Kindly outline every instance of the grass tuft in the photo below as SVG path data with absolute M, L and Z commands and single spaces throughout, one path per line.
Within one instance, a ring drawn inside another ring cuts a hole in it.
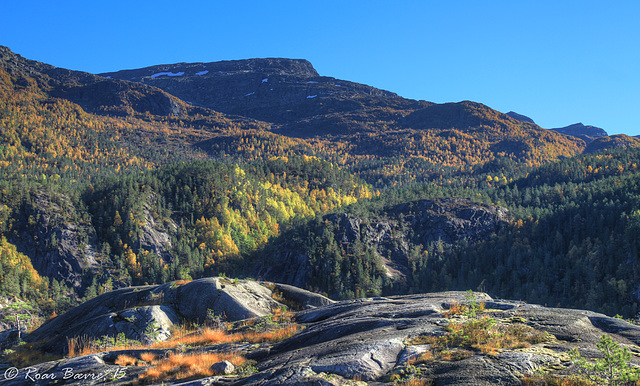
M 20 368 L 26 367 L 41 363 L 61 359 L 57 356 L 45 352 L 40 349 L 40 343 L 23 343 L 4 351 L 2 359 L 10 363 L 14 366 Z
M 148 363 L 150 363 L 154 361 L 157 357 L 157 355 L 153 353 L 150 353 L 146 352 L 148 353 L 143 353 L 140 355 L 140 359 L 145 362 Z
M 187 354 L 175 353 L 164 359 L 154 360 L 149 363 L 152 367 L 139 377 L 140 381 L 156 383 L 193 378 L 209 377 L 215 375 L 211 370 L 211 366 L 216 363 L 223 361 L 228 361 L 237 367 L 241 366 L 247 361 L 244 357 L 236 353 L 195 353 Z
M 451 321 L 445 329 L 447 334 L 438 336 L 430 335 L 420 336 L 410 340 L 408 344 L 430 344 L 433 357 L 445 360 L 459 360 L 469 356 L 470 351 L 462 350 L 452 350 L 463 348 L 477 350 L 484 354 L 495 355 L 502 349 L 519 348 L 529 347 L 533 344 L 541 343 L 549 340 L 551 336 L 547 333 L 536 330 L 529 326 L 519 323 L 507 325 L 499 325 L 494 318 L 484 317 L 479 319 L 469 319 L 462 322 Z M 429 360 L 426 356 L 424 361 Z
M 136 365 L 138 361 L 136 358 L 126 355 L 120 355 L 116 358 L 115 363 L 116 365 L 125 366 L 129 366 Z

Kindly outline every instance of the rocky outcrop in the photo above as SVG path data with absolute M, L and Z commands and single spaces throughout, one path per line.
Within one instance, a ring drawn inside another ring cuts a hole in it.
M 206 323 L 211 317 L 219 317 L 223 320 L 234 321 L 264 316 L 283 305 L 271 298 L 272 290 L 254 281 L 236 280 L 221 278 L 205 278 L 181 284 L 171 283 L 162 285 L 122 288 L 99 296 L 88 301 L 45 324 L 25 338 L 30 341 L 47 341 L 42 348 L 46 351 L 64 353 L 67 348 L 67 341 L 72 338 L 81 338 L 87 340 L 93 340 L 105 337 L 115 337 L 122 333 L 126 339 L 147 342 L 169 338 L 172 325 L 188 322 L 201 324 Z
M 279 291 L 285 299 L 298 305 L 303 308 L 314 308 L 329 305 L 336 302 L 322 295 L 286 284 L 276 283 L 274 285 L 277 291 Z
M 220 278 L 205 278 L 188 283 L 179 287 L 176 294 L 176 303 L 178 312 L 186 319 L 202 323 L 206 320 L 209 312 L 233 321 L 267 315 L 281 304 L 271 298 L 271 291 L 267 288 L 254 281 L 239 281 Z
M 96 233 L 92 225 L 80 217 L 79 211 L 68 197 L 63 194 L 41 191 L 32 193 L 28 201 L 24 202 L 19 213 L 20 220 L 10 240 L 19 250 L 30 258 L 33 265 L 39 274 L 56 280 L 76 289 L 80 289 L 89 284 L 90 273 L 99 268 L 99 258 L 96 245 Z
M 423 200 L 400 205 L 390 209 L 388 213 L 398 218 L 402 218 L 408 228 L 412 229 L 414 234 L 412 243 L 426 245 L 431 242 L 440 241 L 450 244 L 463 239 L 473 243 L 497 231 L 508 219 L 508 209 L 501 207 L 481 204 L 467 199 L 453 198 L 433 200 Z
M 464 359 L 415 361 L 419 355 L 430 350 L 429 345 L 412 344 L 414 338 L 424 336 L 441 336 L 447 334 L 445 326 L 453 322 L 463 323 L 471 319 L 451 317 L 446 314 L 452 304 L 463 304 L 470 300 L 468 293 L 446 292 L 441 293 L 348 301 L 297 313 L 296 320 L 308 326 L 302 333 L 270 349 L 269 355 L 259 361 L 260 373 L 238 382 L 243 385 L 304 384 L 315 382 L 322 384 L 340 384 L 346 380 L 359 379 L 365 382 L 392 383 L 392 379 L 407 379 L 412 373 L 417 378 L 435 381 L 437 385 L 492 385 L 496 384 L 521 385 L 525 375 L 531 376 L 537 371 L 549 372 L 558 377 L 576 372 L 576 367 L 567 354 L 570 349 L 577 348 L 584 356 L 597 355 L 595 345 L 606 332 L 617 341 L 633 349 L 640 338 L 640 327 L 623 321 L 588 311 L 549 308 L 512 301 L 495 300 L 485 294 L 477 293 L 473 295 L 473 302 L 484 302 L 488 310 L 476 318 L 490 317 L 503 327 L 516 325 L 530 327 L 546 336 L 542 342 L 525 347 L 499 350 L 490 356 L 472 348 Z
M 549 308 L 516 301 L 497 300 L 484 293 L 444 292 L 427 294 L 363 299 L 337 302 L 295 313 L 296 322 L 305 327 L 296 335 L 278 344 L 214 345 L 197 349 L 201 352 L 217 352 L 231 349 L 253 362 L 253 374 L 248 376 L 227 363 L 217 362 L 215 377 L 189 380 L 189 385 L 305 385 L 309 384 L 342 385 L 391 384 L 416 379 L 440 385 L 521 385 L 527 376 L 532 383 L 538 373 L 556 381 L 565 376 L 578 373 L 578 368 L 569 355 L 570 350 L 577 349 L 583 357 L 592 360 L 602 355 L 596 345 L 605 334 L 618 344 L 635 352 L 640 342 L 640 327 L 621 320 L 584 310 Z M 109 384 L 130 384 L 146 371 L 143 363 L 133 366 L 115 365 L 115 359 L 122 355 L 139 358 L 144 351 L 163 356 L 163 350 L 140 350 L 108 352 L 36 365 L 31 368 L 31 373 L 59 374 L 58 380 L 42 381 L 43 385 L 59 382 L 65 368 L 72 368 L 75 373 L 86 375 L 83 379 L 65 379 L 65 384 L 105 384 L 107 380 L 96 378 L 100 374 L 110 373 Z M 450 325 L 472 325 L 483 322 L 503 335 L 511 329 L 522 337 L 530 333 L 537 338 L 509 348 L 498 344 L 493 350 L 481 349 L 462 339 L 449 340 L 448 347 L 437 347 L 436 340 L 451 334 Z M 29 369 L 20 369 L 15 379 L 2 382 L 8 385 L 20 385 Z M 472 306 L 477 314 L 465 314 Z M 637 365 L 638 357 L 632 357 L 631 362 Z
M 365 218 L 346 213 L 325 215 L 324 219 L 332 223 L 336 241 L 344 246 L 358 241 L 375 251 L 386 268 L 388 277 L 407 277 L 409 256 L 414 245 L 425 247 L 431 243 L 452 244 L 463 240 L 472 243 L 498 231 L 508 220 L 508 209 L 501 207 L 481 204 L 467 199 L 451 198 L 447 199 L 421 200 L 398 205 L 384 209 L 379 215 Z M 278 251 L 277 262 L 271 261 L 258 269 L 255 275 L 276 282 L 285 283 L 305 288 L 310 271 L 307 255 L 304 250 L 288 250 L 285 241 Z
M 141 249 L 152 251 L 165 262 L 169 262 L 173 260 L 172 250 L 171 236 L 175 234 L 178 228 L 173 220 L 168 219 L 163 223 L 156 220 L 151 212 L 152 203 L 148 201 L 144 203 L 144 224 L 141 228 L 140 245 Z M 152 199 L 156 199 L 155 194 Z

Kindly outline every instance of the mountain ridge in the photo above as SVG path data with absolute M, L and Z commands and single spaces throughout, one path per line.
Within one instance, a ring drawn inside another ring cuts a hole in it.
M 201 68 L 202 63 L 153 66 L 138 70 L 127 70 L 119 75 L 123 78 L 133 78 L 125 74 L 142 73 L 145 82 L 132 82 L 113 79 L 103 77 L 60 69 L 24 59 L 14 54 L 7 62 L 18 62 L 13 67 L 26 68 L 43 83 L 49 95 L 70 100 L 97 114 L 121 116 L 136 116 L 147 120 L 169 116 L 191 120 L 198 116 L 221 116 L 216 110 L 229 115 L 211 120 L 212 130 L 218 124 L 247 126 L 254 120 L 258 127 L 266 128 L 276 134 L 296 138 L 318 138 L 325 147 L 342 148 L 352 164 L 359 162 L 360 154 L 369 157 L 390 152 L 384 149 L 392 146 L 391 154 L 425 157 L 429 162 L 454 166 L 489 161 L 500 154 L 536 164 L 580 152 L 584 145 L 561 136 L 555 137 L 542 135 L 543 141 L 532 141 L 530 137 L 540 137 L 536 125 L 523 126 L 505 115 L 476 108 L 480 115 L 490 118 L 484 120 L 472 119 L 482 127 L 476 127 L 464 136 L 462 146 L 470 149 L 463 158 L 449 152 L 445 157 L 431 143 L 441 146 L 442 134 L 430 129 L 461 129 L 454 115 L 463 111 L 443 116 L 444 124 L 414 117 L 412 124 L 405 118 L 430 107 L 433 103 L 402 98 L 394 93 L 355 83 L 327 77 L 314 77 L 317 73 L 308 61 L 284 59 L 255 59 L 205 64 L 217 68 L 238 69 L 232 73 L 211 73 L 187 76 L 168 76 L 176 73 L 178 67 Z M 494 148 L 485 150 L 480 143 L 490 137 L 484 134 L 495 129 L 502 138 L 492 137 Z M 407 136 L 422 138 L 416 149 L 406 140 Z M 465 106 L 466 101 L 459 104 L 436 105 L 430 111 L 457 106 Z M 196 104 L 191 96 L 177 93 L 178 89 L 203 99 Z M 204 80 L 201 88 L 193 87 L 192 81 L 200 82 Z M 164 75 L 153 78 L 161 70 L 166 70 Z M 403 129 L 406 133 L 403 139 L 398 135 Z M 275 84 L 272 91 L 268 75 Z M 207 151 L 222 151 L 206 146 Z M 62 74 L 60 79 L 51 77 L 57 74 Z M 445 141 L 452 136 L 445 133 Z M 5 58 L 10 51 L 5 48 Z M 514 127 L 504 131 L 505 126 Z M 284 70 L 278 69 L 284 63 Z M 43 68 L 45 73 L 36 71 Z M 222 84 L 215 85 L 223 78 Z
M 608 136 L 608 133 L 603 129 L 598 127 L 587 125 L 580 123 L 574 124 L 559 128 L 555 128 L 549 129 L 565 134 L 575 136 L 584 140 L 587 144 L 597 138 L 600 138 Z
M 531 123 L 535 123 L 534 120 L 527 116 L 517 113 L 513 111 L 510 111 L 505 114 L 512 118 L 526 122 Z
M 320 76 L 308 61 L 299 59 L 267 58 L 203 63 L 183 63 L 101 74 L 108 77 L 133 81 L 156 86 L 196 106 L 205 107 L 228 114 L 245 116 L 255 119 L 280 124 L 314 115 L 353 110 L 354 106 L 346 100 L 358 96 L 381 96 L 385 98 L 400 98 L 394 93 L 355 83 L 328 77 Z M 323 106 L 327 96 L 341 101 L 330 106 Z
M 188 70 L 193 73 L 187 75 L 205 76 L 211 72 L 255 72 L 259 70 L 263 72 L 283 75 L 287 74 L 300 76 L 315 77 L 320 76 L 311 63 L 305 59 L 299 59 L 279 58 L 273 57 L 271 58 L 257 58 L 234 60 L 229 60 L 210 62 L 194 62 L 190 63 L 184 62 L 169 64 L 154 65 L 136 69 L 123 70 L 101 73 L 97 75 L 107 77 L 115 77 L 120 79 L 138 82 L 145 78 L 155 78 L 161 76 L 183 76 L 177 74 L 185 71 L 176 71 L 174 74 L 171 70 L 179 69 Z
M 403 98 L 392 92 L 329 77 L 292 74 L 279 75 L 282 71 L 274 71 L 269 60 L 264 59 L 268 65 L 263 69 L 258 66 L 260 59 L 220 62 L 225 66 L 232 65 L 241 70 L 232 72 L 197 74 L 194 69 L 201 69 L 202 63 L 178 64 L 102 74 L 152 84 L 195 105 L 208 107 L 228 114 L 241 115 L 271 123 L 271 131 L 288 137 L 346 143 L 354 149 L 350 153 L 378 155 L 387 153 L 391 143 L 391 154 L 407 152 L 412 156 L 424 156 L 432 162 L 453 165 L 482 162 L 481 158 L 490 159 L 501 154 L 522 161 L 527 160 L 536 164 L 546 161 L 548 151 L 551 159 L 576 154 L 584 148 L 584 144 L 565 136 L 555 136 L 542 131 L 537 125 L 516 120 L 475 102 L 437 104 Z M 446 155 L 444 159 L 433 146 L 442 146 L 442 138 L 450 138 L 449 134 L 438 132 L 451 129 L 463 132 L 461 145 L 470 149 L 464 157 Z M 424 138 L 424 144 L 419 144 L 414 152 L 408 142 L 399 136 L 404 130 L 403 137 Z M 492 149 L 483 149 L 482 141 L 491 143 Z M 163 75 L 153 78 L 154 71 L 161 71 Z M 210 63 L 205 66 L 215 67 L 216 63 Z

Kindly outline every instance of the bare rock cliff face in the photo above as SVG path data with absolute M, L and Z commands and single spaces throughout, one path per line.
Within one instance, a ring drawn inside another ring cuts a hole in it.
M 410 239 L 415 243 L 427 244 L 439 240 L 449 244 L 465 239 L 471 242 L 475 241 L 498 230 L 500 224 L 506 221 L 508 217 L 508 210 L 504 208 L 480 204 L 466 199 L 449 198 L 445 199 L 415 201 L 393 207 L 385 211 L 385 215 L 378 218 L 364 220 L 347 214 L 339 215 L 331 215 L 327 217 L 339 226 L 340 242 L 352 242 L 358 239 L 367 243 L 381 244 L 399 238 Z M 407 230 L 412 230 L 411 236 Z
M 168 220 L 166 224 L 158 222 L 150 212 L 151 206 L 149 202 L 146 202 L 144 209 L 144 214 L 145 224 L 141 227 L 142 233 L 140 237 L 140 247 L 145 250 L 152 251 L 165 262 L 171 262 L 173 259 L 171 237 L 177 232 L 177 224 L 171 220 Z
M 385 265 L 390 277 L 401 276 L 406 277 L 408 272 L 409 256 L 412 246 L 420 245 L 424 246 L 435 242 L 449 244 L 464 240 L 470 243 L 475 242 L 496 232 L 508 221 L 508 210 L 505 208 L 481 204 L 465 199 L 451 198 L 449 199 L 423 200 L 402 204 L 386 209 L 379 216 L 364 218 L 349 214 L 331 214 L 324 217 L 335 226 L 335 238 L 338 243 L 347 244 L 359 241 L 374 249 Z M 263 267 L 255 274 L 268 280 L 296 285 L 304 288 L 311 273 L 307 256 L 304 250 L 287 249 L 286 245 L 279 250 L 278 263 Z
M 99 268 L 99 256 L 97 251 L 95 230 L 91 224 L 80 217 L 79 212 L 68 197 L 61 194 L 50 193 L 42 191 L 33 195 L 30 202 L 23 203 L 20 213 L 22 220 L 18 222 L 19 226 L 10 238 L 19 250 L 30 258 L 35 269 L 42 275 L 54 279 L 76 289 L 82 288 L 90 283 L 90 278 L 93 271 Z

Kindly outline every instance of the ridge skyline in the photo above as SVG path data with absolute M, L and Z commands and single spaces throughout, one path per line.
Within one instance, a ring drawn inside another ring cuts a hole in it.
M 306 76 L 322 78 L 331 78 L 338 81 L 353 83 L 352 81 L 344 79 L 337 79 L 333 77 L 319 74 L 311 61 L 303 58 L 269 57 L 258 57 L 242 59 L 238 59 L 222 60 L 210 62 L 199 61 L 193 62 L 181 62 L 151 65 L 139 68 L 135 68 L 123 69 L 111 72 L 95 73 L 69 69 L 55 66 L 37 59 L 26 58 L 13 50 L 7 46 L 0 45 L 14 54 L 24 59 L 61 69 L 82 72 L 92 75 L 104 77 L 109 79 L 115 74 L 129 74 L 149 70 L 160 71 L 160 72 L 149 75 L 142 75 L 140 82 L 145 83 L 143 78 L 176 77 L 183 77 L 205 75 L 210 71 L 204 71 L 186 75 L 182 72 L 161 71 L 162 70 L 175 69 L 184 66 L 191 68 L 198 66 L 215 65 L 223 68 L 233 63 L 246 63 L 247 66 L 251 67 L 252 63 L 265 61 L 270 62 L 276 61 L 280 64 L 288 62 L 293 62 L 303 67 L 303 71 L 307 71 Z M 626 133 L 609 133 L 604 129 L 590 124 L 584 125 L 581 121 L 563 126 L 548 127 L 538 126 L 548 130 L 560 131 L 563 129 L 582 125 L 586 127 L 594 128 L 603 131 L 610 136 L 624 134 Z M 527 115 L 512 110 L 507 112 L 501 111 L 502 114 L 510 115 L 515 119 L 521 119 L 527 122 L 538 124 L 536 120 Z M 391 90 L 381 89 L 365 84 L 359 84 L 364 86 L 379 90 L 385 93 L 392 94 L 402 99 L 410 99 L 396 93 Z M 488 107 L 493 108 L 482 101 L 461 100 L 463 101 L 436 103 L 441 104 L 469 102 L 484 104 Z M 119 79 L 136 82 L 135 77 L 126 76 L 122 75 Z M 414 101 L 432 103 L 434 102 L 423 99 L 413 99 Z M 287 72 L 282 69 L 278 69 L 282 74 Z
M 314 71 L 316 74 L 310 74 L 311 77 L 333 77 L 329 75 L 323 75 L 318 73 L 312 62 L 304 58 L 268 57 L 253 57 L 255 58 L 237 59 L 232 59 L 209 62 L 198 61 L 194 62 L 182 62 L 152 65 L 139 68 L 131 68 L 95 74 L 92 75 L 104 76 L 109 78 L 114 74 L 124 74 L 147 70 L 162 68 L 168 69 L 169 67 L 176 68 L 183 66 L 188 66 L 192 67 L 200 65 L 212 65 L 242 62 L 261 61 L 277 60 L 281 61 L 304 62 L 310 66 L 310 70 Z M 203 73 L 186 74 L 182 72 L 175 73 L 166 71 L 144 76 L 142 78 L 155 78 L 163 76 L 172 77 L 192 76 L 204 75 L 210 71 Z M 587 127 L 594 128 L 606 131 L 605 129 L 589 124 L 585 125 L 581 120 L 564 126 L 556 125 L 552 127 L 541 127 L 548 130 L 558 130 L 581 125 Z M 499 111 L 504 114 L 509 115 L 514 113 L 513 119 L 519 119 L 515 116 L 521 116 L 525 121 L 537 124 L 535 118 L 532 118 L 528 115 L 512 110 L 510 111 Z M 439 104 L 450 103 L 473 102 L 485 104 L 481 101 L 462 100 L 443 102 Z M 410 99 L 396 93 L 393 90 L 381 89 L 380 90 L 398 95 L 398 97 Z M 417 101 L 435 102 L 425 99 L 413 99 Z M 617 135 L 626 133 L 619 133 L 611 134 L 607 132 L 608 135 Z M 343 79 L 335 79 L 338 80 L 350 82 L 349 80 Z M 376 87 L 366 84 L 363 85 L 376 88 Z

